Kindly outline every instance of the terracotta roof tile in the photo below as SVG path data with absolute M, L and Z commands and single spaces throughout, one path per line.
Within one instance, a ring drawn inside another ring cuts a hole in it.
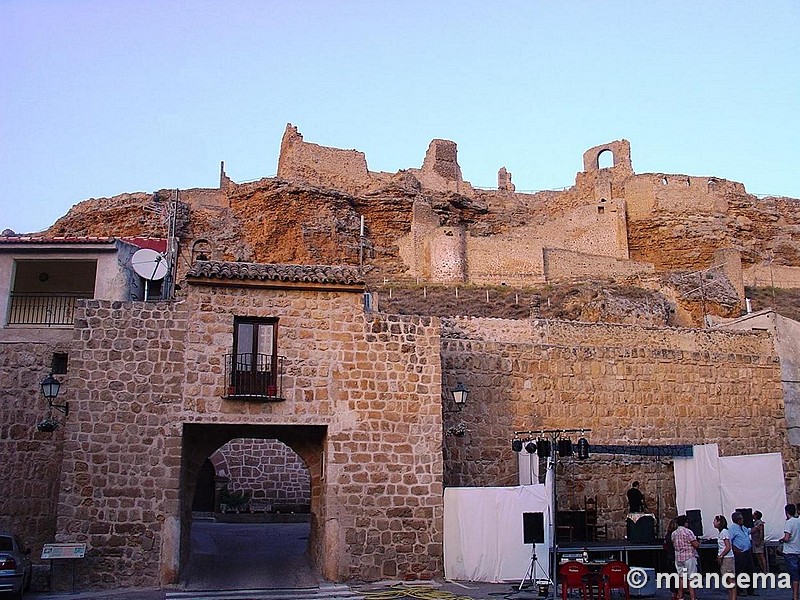
M 0 243 L 20 243 L 62 244 L 76 243 L 74 244 L 97 243 L 114 243 L 115 237 L 83 236 L 42 236 L 20 235 L 12 236 L 0 236 Z
M 249 263 L 210 261 L 198 261 L 187 274 L 190 277 L 205 278 L 274 281 L 281 281 L 301 283 L 309 283 L 359 285 L 365 283 L 357 267 L 349 266 L 306 265 Z

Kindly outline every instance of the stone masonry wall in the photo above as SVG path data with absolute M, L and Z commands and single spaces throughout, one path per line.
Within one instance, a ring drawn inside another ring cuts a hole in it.
M 545 276 L 548 281 L 565 280 L 573 278 L 592 278 L 602 274 L 612 277 L 627 277 L 653 274 L 655 270 L 652 264 L 582 253 L 550 248 L 545 248 L 544 253 L 544 260 Z
M 250 491 L 254 500 L 266 503 L 268 511 L 283 507 L 298 510 L 309 505 L 311 501 L 310 489 L 311 481 L 308 469 L 299 456 L 286 445 L 276 440 L 234 439 L 220 448 L 218 452 L 224 460 L 225 472 L 216 474 L 227 476 L 230 480 L 228 485 L 231 491 Z
M 65 443 L 58 512 L 58 541 L 87 542 L 87 556 L 78 567 L 78 587 L 151 586 L 176 578 L 177 564 L 160 560 L 177 541 L 181 439 L 180 423 L 175 420 L 182 398 L 187 313 L 182 304 L 89 300 L 76 313 L 76 355 L 71 361 L 67 383 L 70 416 L 64 429 Z
M 49 331 L 30 336 L 39 339 L 20 341 L 0 340 L 0 468 L 4 481 L 0 495 L 0 528 L 18 533 L 26 545 L 31 548 L 34 559 L 41 555 L 42 544 L 54 542 L 56 523 L 56 511 L 65 427 L 50 433 L 37 431 L 36 424 L 48 416 L 47 404 L 38 385 L 49 374 L 53 352 L 69 353 L 73 333 L 71 329 Z M 56 402 L 60 404 L 68 394 L 65 386 Z M 63 422 L 65 415 L 54 410 L 52 416 Z M 57 378 L 65 384 L 65 376 L 57 374 Z
M 466 436 L 445 438 L 445 485 L 514 485 L 517 480 L 516 458 L 509 447 L 513 431 L 588 428 L 590 444 L 686 444 L 719 443 L 721 455 L 783 452 L 787 490 L 797 488 L 797 451 L 787 445 L 779 362 L 768 334 L 667 329 L 545 321 L 510 321 L 466 318 L 443 320 L 442 363 L 451 385 L 456 377 L 470 389 L 470 401 L 461 414 L 446 418 L 446 428 L 463 420 L 468 430 Z M 674 510 L 674 482 L 671 463 L 625 457 L 594 456 L 588 462 L 562 461 L 559 482 L 559 500 L 561 507 L 582 507 L 584 496 L 597 496 L 601 519 L 608 523 L 611 537 L 624 535 L 625 492 L 631 481 L 639 478 L 653 498 L 660 489 L 663 516 Z

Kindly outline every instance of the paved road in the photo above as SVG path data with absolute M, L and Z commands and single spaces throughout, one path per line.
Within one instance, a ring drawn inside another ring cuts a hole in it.
M 306 553 L 310 528 L 309 523 L 233 524 L 206 522 L 197 522 L 192 525 L 192 550 L 188 567 L 185 574 L 183 587 L 187 590 L 219 590 L 317 587 L 322 581 L 311 565 Z

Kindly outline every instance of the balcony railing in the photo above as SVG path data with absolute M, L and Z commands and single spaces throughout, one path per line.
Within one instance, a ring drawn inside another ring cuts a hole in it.
M 261 354 L 244 353 L 246 354 L 225 354 L 225 378 L 226 392 L 223 397 L 231 399 L 238 399 L 268 401 L 283 401 L 282 390 L 284 357 Z
M 10 296 L 9 325 L 24 325 L 57 326 L 74 325 L 74 309 L 78 299 L 93 297 L 93 292 L 32 293 L 20 293 L 12 292 Z

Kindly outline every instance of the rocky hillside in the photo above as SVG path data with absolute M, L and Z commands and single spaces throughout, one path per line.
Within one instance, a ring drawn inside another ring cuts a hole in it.
M 181 190 L 177 203 L 174 189 L 82 201 L 44 233 L 55 236 L 166 236 L 171 215 L 176 212 L 176 232 L 181 242 L 180 269 L 191 264 L 190 247 L 194 240 L 214 239 L 214 259 L 257 262 L 335 264 L 359 264 L 361 251 L 369 288 L 376 292 L 381 310 L 408 314 L 463 315 L 522 318 L 539 315 L 544 318 L 683 326 L 700 325 L 705 315 L 726 318 L 739 316 L 743 310 L 732 284 L 723 276 L 700 281 L 697 269 L 712 262 L 714 248 L 725 246 L 742 249 L 742 263 L 753 263 L 769 251 L 778 265 L 800 266 L 800 216 L 795 199 L 770 198 L 748 203 L 733 195 L 727 199 L 728 211 L 715 213 L 655 212 L 653 218 L 629 223 L 630 254 L 655 264 L 660 273 L 630 281 L 601 278 L 522 288 L 461 286 L 439 287 L 419 285 L 407 275 L 397 240 L 410 233 L 413 202 L 421 198 L 432 208 L 441 225 L 464 222 L 472 236 L 491 237 L 537 219 L 547 220 L 545 208 L 559 202 L 555 191 L 532 197 L 533 204 L 523 205 L 513 195 L 499 196 L 477 191 L 474 196 L 424 189 L 412 174 L 401 171 L 358 195 L 275 178 L 213 190 Z M 798 318 L 798 296 L 792 291 L 750 289 L 754 311 L 771 305 L 790 318 Z M 368 224 L 367 244 L 360 250 L 359 227 L 362 214 Z

